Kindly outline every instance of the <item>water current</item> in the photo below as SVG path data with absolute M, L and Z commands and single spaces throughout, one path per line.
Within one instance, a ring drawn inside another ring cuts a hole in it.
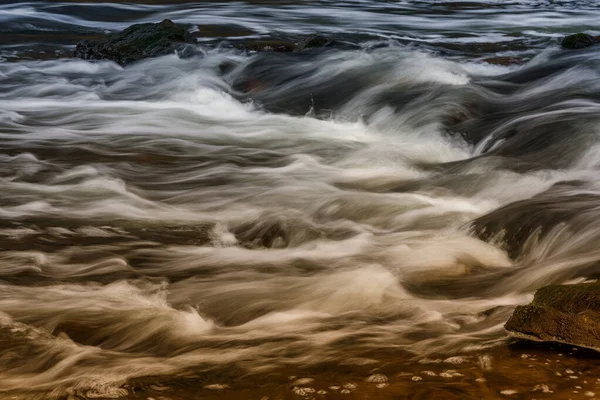
M 544 285 L 596 279 L 600 271 L 600 46 L 573 52 L 559 48 L 563 35 L 581 31 L 600 35 L 598 1 L 372 1 L 63 1 L 0 2 L 0 399 L 84 398 L 362 398 L 589 398 L 599 391 L 600 360 L 569 358 L 544 349 L 511 348 L 503 326 L 515 306 L 529 302 L 536 289 Z M 198 40 L 196 55 L 186 58 L 171 54 L 122 67 L 110 61 L 91 62 L 72 58 L 75 43 L 139 23 L 167 19 L 186 25 Z M 235 45 L 250 40 L 300 40 L 315 31 L 326 35 L 342 45 L 298 53 L 247 52 Z M 306 379 L 288 387 L 289 374 Z

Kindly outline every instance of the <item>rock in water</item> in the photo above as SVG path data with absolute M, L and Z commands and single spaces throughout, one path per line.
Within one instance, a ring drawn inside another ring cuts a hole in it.
M 564 38 L 561 44 L 563 48 L 572 49 L 580 49 L 584 48 L 600 43 L 600 40 L 596 37 L 583 33 L 579 33 L 571 35 Z
M 298 43 L 294 51 L 303 51 L 312 48 L 319 48 L 327 46 L 331 43 L 330 39 L 320 34 L 314 33 L 305 38 L 304 40 Z
M 234 47 L 244 51 L 255 52 L 292 52 L 295 48 L 295 44 L 292 42 L 281 40 L 251 40 L 236 44 L 235 43 Z
M 104 38 L 96 41 L 85 40 L 78 43 L 75 50 L 75 56 L 87 60 L 112 60 L 123 66 L 142 59 L 167 54 L 184 47 L 186 43 L 193 43 L 193 40 L 184 26 L 176 24 L 170 20 L 166 19 L 159 23 L 146 23 L 133 25 L 118 33 L 111 34 Z
M 600 283 L 589 283 L 585 284 L 565 285 L 554 285 L 543 287 L 537 291 L 531 304 L 517 307 L 505 326 L 510 335 L 519 338 L 537 341 L 551 341 L 569 344 L 592 349 L 600 352 Z

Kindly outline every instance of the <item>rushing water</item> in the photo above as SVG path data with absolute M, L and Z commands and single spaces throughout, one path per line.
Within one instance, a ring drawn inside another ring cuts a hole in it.
M 421 360 L 434 354 L 474 354 L 507 343 L 503 325 L 515 305 L 528 302 L 538 286 L 593 278 L 598 274 L 600 229 L 600 47 L 570 52 L 556 45 L 564 34 L 585 30 L 599 35 L 597 1 L 488 0 L 479 2 L 403 1 L 190 2 L 180 1 L 91 2 L 73 1 L 7 2 L 0 6 L 0 262 L 0 393 L 60 396 L 77 388 L 113 388 L 104 394 L 117 396 L 124 381 L 146 377 L 187 377 L 224 370 L 258 374 L 278 369 L 326 365 L 379 365 L 378 353 L 406 360 Z M 199 38 L 199 55 L 183 60 L 174 54 L 121 67 L 111 62 L 90 62 L 69 58 L 77 41 L 140 22 L 156 22 L 166 18 L 189 25 Z M 232 43 L 257 38 L 296 40 L 318 30 L 348 45 L 302 53 L 248 53 L 233 49 Z

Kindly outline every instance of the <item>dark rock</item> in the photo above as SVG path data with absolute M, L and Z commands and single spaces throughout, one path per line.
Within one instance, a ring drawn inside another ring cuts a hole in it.
M 123 66 L 142 59 L 167 54 L 185 48 L 185 44 L 195 42 L 184 26 L 176 24 L 169 20 L 164 20 L 159 23 L 146 23 L 133 25 L 118 33 L 111 34 L 106 37 L 96 41 L 85 40 L 78 43 L 75 50 L 75 56 L 87 60 L 112 60 Z
M 570 35 L 564 38 L 561 44 L 563 48 L 572 49 L 580 49 L 584 48 L 600 43 L 599 38 L 583 33 L 578 33 L 576 34 Z
M 235 43 L 234 47 L 244 51 L 257 52 L 290 52 L 294 51 L 296 47 L 295 43 L 287 41 L 281 40 L 252 40 L 250 41 L 246 41 L 242 43 L 236 44 Z
M 489 64 L 505 66 L 524 64 L 524 60 L 519 57 L 507 56 L 499 57 L 501 56 L 497 57 L 490 57 L 483 60 L 485 62 Z
M 284 39 L 255 39 L 227 41 L 219 44 L 220 46 L 231 47 L 242 51 L 263 53 L 264 52 L 286 53 L 289 52 L 301 52 L 313 49 L 326 47 L 347 50 L 354 50 L 361 49 L 361 46 L 354 43 L 342 41 L 334 40 L 319 34 L 312 34 L 297 43 Z
M 319 34 L 315 33 L 310 35 L 302 41 L 296 45 L 295 51 L 303 51 L 312 48 L 320 48 L 329 45 L 332 41 L 328 38 Z
M 593 223 L 600 215 L 597 205 L 600 200 L 600 196 L 592 193 L 572 193 L 582 185 L 577 181 L 566 181 L 557 183 L 547 190 L 530 198 L 510 203 L 472 221 L 471 226 L 475 235 L 485 241 L 500 240 L 511 258 L 517 258 L 521 256 L 529 240 L 534 237 L 541 240 L 550 232 L 564 223 L 569 227 L 571 234 L 589 229 L 589 223 Z
M 558 342 L 592 349 L 600 351 L 600 283 L 590 283 L 586 284 L 566 285 L 554 285 L 543 287 L 537 291 L 531 304 L 517 307 L 504 327 L 511 336 L 523 339 L 538 341 Z
M 269 39 L 249 40 L 234 44 L 233 47 L 244 51 L 255 52 L 299 52 L 314 48 L 328 47 L 337 44 L 326 37 L 319 34 L 311 34 L 300 42 L 294 43 L 290 41 Z

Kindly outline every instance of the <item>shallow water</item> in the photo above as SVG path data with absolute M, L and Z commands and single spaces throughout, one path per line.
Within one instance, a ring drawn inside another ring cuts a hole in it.
M 257 2 L 51 2 L 0 4 L 0 282 L 0 396 L 119 397 L 126 382 L 183 382 L 177 398 L 195 398 L 193 387 L 246 381 L 230 398 L 302 396 L 289 387 L 288 376 L 307 371 L 334 386 L 346 378 L 359 380 L 384 369 L 391 382 L 420 371 L 422 360 L 467 356 L 459 387 L 442 379 L 437 384 L 447 398 L 496 398 L 503 390 L 530 391 L 560 371 L 526 363 L 509 347 L 503 326 L 515 305 L 529 302 L 538 286 L 598 278 L 600 226 L 599 145 L 600 47 L 569 53 L 556 44 L 565 33 L 593 29 L 600 13 L 594 1 L 439 2 L 435 1 Z M 89 62 L 70 58 L 76 42 L 136 23 L 165 19 L 188 24 L 199 37 L 198 54 L 185 60 L 174 54 L 123 67 L 107 61 Z M 299 53 L 249 53 L 234 49 L 233 43 L 258 38 L 297 40 L 318 30 L 347 45 Z M 580 391 L 569 383 L 553 383 L 554 398 L 589 398 L 594 379 Z M 567 367 L 597 375 L 599 363 L 593 358 L 574 358 Z M 383 398 L 413 391 L 393 384 L 376 393 Z M 484 385 L 480 371 L 488 371 L 487 357 L 493 360 L 493 375 Z M 530 364 L 539 374 L 528 381 L 525 376 Z M 429 392 L 418 389 L 411 398 L 427 398 Z M 374 399 L 371 389 L 352 395 Z M 442 362 L 436 376 L 448 371 Z

